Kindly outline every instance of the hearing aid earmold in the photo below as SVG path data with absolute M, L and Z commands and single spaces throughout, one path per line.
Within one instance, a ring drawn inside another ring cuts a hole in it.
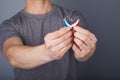
M 75 26 L 79 26 L 80 25 L 80 21 L 79 17 L 72 17 L 72 18 L 67 16 L 68 17 L 66 17 L 63 19 L 63 23 L 64 27 L 69 28 L 67 29 L 71 29 Z

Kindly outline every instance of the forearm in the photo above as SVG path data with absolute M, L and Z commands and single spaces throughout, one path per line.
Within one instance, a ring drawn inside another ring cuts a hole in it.
M 6 53 L 9 58 L 8 58 L 11 64 L 13 64 L 14 67 L 24 68 L 27 69 L 36 67 L 40 65 L 42 65 L 49 62 L 53 60 L 48 54 L 49 54 L 47 50 L 46 49 L 45 45 L 40 45 L 42 46 L 29 47 L 31 46 L 13 46 L 9 48 L 6 52 Z

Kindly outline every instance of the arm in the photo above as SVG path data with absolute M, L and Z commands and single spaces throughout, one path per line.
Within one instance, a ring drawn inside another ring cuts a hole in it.
M 20 38 L 16 37 L 15 37 L 8 39 L 4 44 L 3 48 L 3 52 L 6 57 L 8 60 L 13 66 L 14 67 L 18 67 L 27 69 L 35 67 L 39 65 L 41 65 L 53 60 L 53 59 L 48 56 L 46 48 L 44 44 L 39 46 L 32 47 L 28 46 L 24 46 Z
M 40 65 L 42 65 L 49 62 L 54 60 L 61 59 L 64 55 L 70 48 L 72 46 L 71 42 L 72 40 L 71 35 L 72 37 L 72 32 L 67 29 L 63 28 L 64 29 L 61 29 L 52 33 L 47 34 L 45 37 L 45 44 L 37 46 L 31 47 L 32 46 L 27 46 L 23 45 L 23 44 L 20 38 L 16 37 L 8 38 L 10 39 L 6 40 L 3 46 L 3 52 L 6 57 L 10 63 L 11 65 L 12 63 L 13 67 L 23 68 L 24 69 L 28 69 L 36 67 Z

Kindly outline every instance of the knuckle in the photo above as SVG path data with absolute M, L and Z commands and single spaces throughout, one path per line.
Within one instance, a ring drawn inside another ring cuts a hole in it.
M 86 54 L 90 53 L 91 49 L 87 49 L 86 53 L 87 52 Z
M 97 43 L 97 41 L 98 41 L 96 37 L 95 38 L 95 43 Z
M 96 46 L 97 45 L 93 44 L 91 45 L 91 49 L 95 48 Z
M 96 34 L 92 34 L 92 35 L 96 44 L 97 41 L 97 39 L 95 35 Z

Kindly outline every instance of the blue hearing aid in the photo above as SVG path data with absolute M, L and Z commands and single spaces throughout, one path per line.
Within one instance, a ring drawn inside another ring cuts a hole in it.
M 77 17 L 73 17 L 71 18 L 67 16 L 67 18 L 66 16 L 63 20 L 63 23 L 64 27 L 69 28 L 67 29 L 71 29 L 75 26 L 79 26 L 80 24 L 80 19 Z

